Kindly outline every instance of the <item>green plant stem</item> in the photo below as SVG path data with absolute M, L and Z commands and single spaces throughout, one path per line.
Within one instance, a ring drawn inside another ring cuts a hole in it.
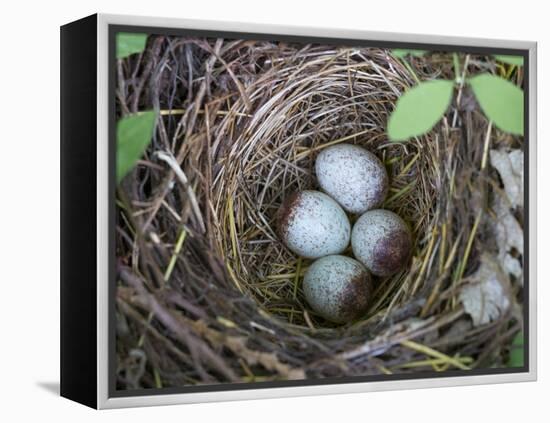
M 420 82 L 420 80 L 408 62 L 405 58 L 402 58 L 400 59 L 404 65 L 414 78 L 418 85 Z
M 455 76 L 455 80 L 456 84 L 460 84 L 462 79 L 460 72 L 459 58 L 457 53 L 453 53 L 453 60 Z
M 187 232 L 184 227 L 182 227 L 176 243 L 176 245 L 167 268 L 164 275 L 164 282 L 167 282 L 169 280 L 176 263 L 180 252 L 181 252 L 182 247 L 187 235 Z

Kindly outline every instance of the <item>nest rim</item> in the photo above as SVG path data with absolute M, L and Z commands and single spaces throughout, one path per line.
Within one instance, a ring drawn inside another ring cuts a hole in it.
M 213 193 L 218 200 L 214 208 L 220 223 L 218 249 L 238 290 L 253 298 L 262 309 L 309 333 L 315 333 L 317 329 L 332 329 L 335 336 L 342 336 L 342 326 L 319 320 L 303 298 L 300 281 L 312 260 L 297 257 L 282 244 L 276 230 L 276 212 L 289 195 L 306 189 L 320 190 L 315 180 L 313 169 L 315 159 L 322 149 L 341 143 L 348 143 L 364 147 L 382 159 L 390 176 L 390 193 L 381 208 L 389 209 L 404 217 L 413 230 L 414 239 L 423 239 L 423 223 L 429 227 L 430 219 L 424 222 L 418 215 L 420 210 L 429 215 L 421 204 L 433 202 L 434 190 L 423 184 L 423 190 L 405 189 L 427 179 L 414 175 L 420 171 L 431 180 L 430 168 L 421 166 L 426 159 L 420 157 L 420 143 L 430 143 L 432 136 L 428 135 L 405 146 L 387 141 L 385 133 L 385 120 L 399 92 L 414 84 L 412 80 L 397 73 L 390 77 L 380 71 L 389 58 L 380 51 L 372 56 L 373 62 L 350 62 L 346 54 L 318 57 L 315 64 L 296 68 L 290 83 L 284 76 L 288 67 L 295 69 L 292 63 L 263 76 L 262 81 L 246 89 L 253 93 L 249 101 L 254 103 L 262 96 L 271 100 L 259 107 L 261 114 L 254 113 L 254 119 L 239 126 L 248 109 L 246 101 L 236 102 L 219 126 L 232 126 L 232 119 L 236 120 L 236 129 L 229 141 L 231 150 L 222 161 L 219 178 L 214 182 Z M 400 286 L 409 267 L 389 278 L 377 278 L 377 292 L 384 286 L 394 289 Z M 354 324 L 360 323 L 380 312 L 380 297 L 392 294 L 376 292 L 371 301 L 377 305 Z M 297 304 L 285 309 L 271 298 L 297 300 Z M 294 313 L 309 313 L 297 326 Z M 267 293 L 257 292 L 270 280 L 276 280 L 276 284 L 268 285 Z M 293 268 L 298 269 L 285 278 L 283 270 Z M 396 306 L 408 301 L 411 297 L 404 294 Z M 346 213 L 352 223 L 360 216 Z M 259 236 L 251 241 L 248 235 L 251 231 Z M 259 243 L 260 247 L 246 245 L 250 241 Z M 349 246 L 343 254 L 353 257 Z M 354 79 L 350 97 L 349 78 Z M 399 206 L 400 197 L 406 206 Z M 287 119 L 290 109 L 293 118 Z

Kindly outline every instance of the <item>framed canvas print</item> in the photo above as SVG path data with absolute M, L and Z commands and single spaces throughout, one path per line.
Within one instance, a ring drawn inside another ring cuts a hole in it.
M 97 14 L 61 27 L 61 395 L 92 407 L 103 408 L 536 380 L 536 197 L 536 46 L 535 42 L 492 40 L 107 15 Z

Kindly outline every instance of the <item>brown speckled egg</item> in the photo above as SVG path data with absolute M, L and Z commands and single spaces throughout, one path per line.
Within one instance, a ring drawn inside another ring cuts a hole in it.
M 279 235 L 286 246 L 295 253 L 306 258 L 317 258 L 343 252 L 349 245 L 351 226 L 347 216 L 340 206 L 331 198 L 325 194 L 317 191 L 301 191 L 290 196 L 282 204 L 277 215 L 277 224 Z
M 360 214 L 368 210 L 380 207 L 385 199 L 388 191 L 389 181 L 388 175 L 383 164 L 374 154 L 359 146 L 347 144 L 339 144 L 324 149 L 318 156 L 315 163 L 315 170 L 318 182 L 322 190 L 333 198 L 347 211 L 351 213 Z
M 378 209 L 366 212 L 358 219 L 353 228 L 351 240 L 353 252 L 356 258 L 363 263 L 372 274 L 379 276 L 387 276 L 397 272 L 403 268 L 410 258 L 412 249 L 412 236 L 409 227 L 397 214 L 387 210 Z
M 306 300 L 313 310 L 329 321 L 336 323 L 346 323 L 354 320 L 364 315 L 368 307 L 372 290 L 372 284 L 370 275 L 366 268 L 358 261 L 348 257 L 339 255 L 331 255 L 316 260 L 308 269 L 304 276 L 303 289 Z

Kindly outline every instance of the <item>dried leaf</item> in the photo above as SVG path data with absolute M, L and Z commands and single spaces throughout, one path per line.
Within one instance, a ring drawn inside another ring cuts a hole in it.
M 502 180 L 504 187 L 504 189 L 513 208 L 519 207 L 523 207 L 523 176 L 524 159 L 522 150 L 516 149 L 508 152 L 503 149 L 499 150 L 494 149 L 490 151 L 490 160 L 491 164 L 498 172 Z
M 523 270 L 520 261 L 514 257 L 507 253 L 501 258 L 501 263 L 504 269 L 509 273 L 516 277 L 522 284 L 522 278 Z
M 494 230 L 497 243 L 500 251 L 503 255 L 510 252 L 514 249 L 520 254 L 523 254 L 524 247 L 523 238 L 523 229 L 501 197 L 496 197 L 492 204 L 492 208 L 496 216 L 496 220 L 494 224 Z
M 275 353 L 270 353 L 258 351 L 251 349 L 246 346 L 246 337 L 237 337 L 227 336 L 224 343 L 232 352 L 245 359 L 249 365 L 253 365 L 260 364 L 268 370 L 275 371 L 288 380 L 296 380 L 305 379 L 306 377 L 304 369 L 294 368 L 287 364 L 281 362 Z
M 444 334 L 439 337 L 438 344 L 443 345 L 447 344 L 450 345 L 455 345 L 461 343 L 463 343 L 466 335 L 472 328 L 472 324 L 471 320 L 465 317 L 454 322 L 448 330 Z
M 226 333 L 223 333 L 211 328 L 204 322 L 200 320 L 194 321 L 188 320 L 189 324 L 196 330 L 203 335 L 214 345 L 223 345 L 238 356 L 243 358 L 249 365 L 254 365 L 259 364 L 268 370 L 278 372 L 284 379 L 291 380 L 306 379 L 305 370 L 298 368 L 294 368 L 287 364 L 280 361 L 275 353 L 271 353 L 259 351 L 252 349 L 247 346 L 247 341 L 246 337 L 240 336 L 232 336 Z
M 522 283 L 522 263 L 510 253 L 515 252 L 523 256 L 524 248 L 524 236 L 523 229 L 512 212 L 510 208 L 523 208 L 523 152 L 519 150 L 506 151 L 502 150 L 491 150 L 490 159 L 492 166 L 498 171 L 504 186 L 504 191 L 507 198 L 497 195 L 493 200 L 491 207 L 497 217 L 492 223 L 493 232 L 499 249 L 498 257 L 502 267 L 506 272 L 513 275 Z
M 460 301 L 463 303 L 465 311 L 470 315 L 475 326 L 486 324 L 498 318 L 509 309 L 511 305 L 510 294 L 510 282 L 506 273 L 503 272 L 497 260 L 488 254 L 484 254 L 481 259 L 481 264 L 478 270 L 472 277 L 474 282 L 464 287 L 459 295 Z

